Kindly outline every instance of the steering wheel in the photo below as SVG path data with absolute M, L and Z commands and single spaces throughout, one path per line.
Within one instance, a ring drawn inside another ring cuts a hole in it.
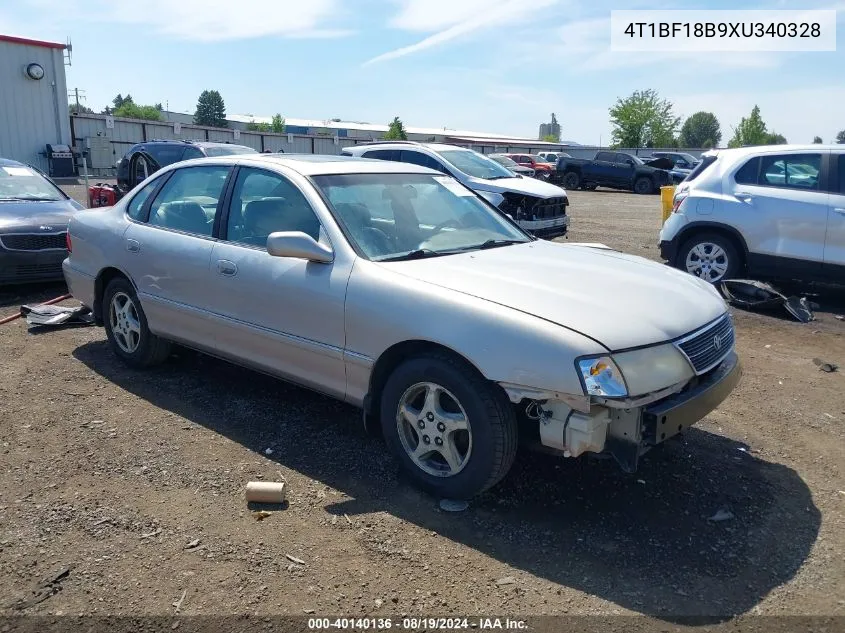
M 430 236 L 430 237 L 440 232 L 446 228 L 452 226 L 456 228 L 460 228 L 464 225 L 456 218 L 451 218 L 443 222 L 442 222 L 434 227 Z

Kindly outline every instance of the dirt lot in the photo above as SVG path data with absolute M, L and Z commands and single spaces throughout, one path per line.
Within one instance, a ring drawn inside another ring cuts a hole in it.
M 845 310 L 842 294 L 828 292 L 816 299 L 824 305 L 815 322 L 805 325 L 771 316 L 737 313 L 738 347 L 746 368 L 742 384 L 721 407 L 677 442 L 649 455 L 636 475 L 623 475 L 613 462 L 521 455 L 508 478 L 460 514 L 443 513 L 436 501 L 403 483 L 381 440 L 363 435 L 359 413 L 343 404 L 194 353 L 182 352 L 162 367 L 148 372 L 129 371 L 109 352 L 103 330 L 94 326 L 29 335 L 21 321 L 0 327 L 0 396 L 2 400 L 0 499 L 0 604 L 22 598 L 38 580 L 72 566 L 60 592 L 23 613 L 44 614 L 173 614 L 182 595 L 181 614 L 454 615 L 645 614 L 668 625 L 682 615 L 845 614 L 845 373 L 822 373 L 812 362 L 816 356 L 845 366 L 845 324 L 832 316 Z M 600 241 L 630 253 L 657 258 L 658 198 L 599 191 L 573 194 L 571 241 Z M 290 505 L 259 523 L 242 499 L 247 480 L 287 480 Z M 0 315 L 13 314 L 21 303 L 61 295 L 63 286 L 0 292 Z M 708 521 L 721 509 L 732 513 L 726 521 Z

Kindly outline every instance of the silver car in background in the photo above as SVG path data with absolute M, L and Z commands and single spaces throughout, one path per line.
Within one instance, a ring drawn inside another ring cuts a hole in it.
M 732 322 L 720 295 L 707 283 L 670 268 L 594 245 L 562 244 L 533 239 L 457 179 L 424 167 L 394 162 L 325 156 L 262 155 L 193 160 L 162 169 L 112 208 L 77 214 L 69 226 L 70 253 L 63 266 L 72 295 L 94 311 L 115 353 L 135 368 L 165 361 L 172 341 L 314 389 L 362 408 L 367 425 L 380 429 L 405 472 L 421 487 L 449 498 L 468 498 L 492 486 L 509 472 L 520 436 L 566 456 L 608 451 L 627 472 L 635 470 L 641 454 L 696 422 L 726 398 L 740 377 Z

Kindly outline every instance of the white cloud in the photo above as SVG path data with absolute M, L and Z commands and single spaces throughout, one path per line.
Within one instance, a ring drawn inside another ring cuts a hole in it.
M 458 0 L 450 3 L 455 6 L 449 9 L 450 4 L 441 0 L 406 0 L 403 11 L 391 22 L 406 29 L 419 30 L 428 30 L 439 26 L 452 25 L 416 43 L 381 54 L 365 62 L 366 65 L 398 58 L 432 48 L 479 31 L 506 24 L 510 26 L 524 19 L 534 17 L 543 9 L 556 4 L 559 0 L 492 0 L 482 5 L 476 4 L 476 0 L 467 0 L 463 3 Z M 440 10 L 439 14 L 432 13 L 431 9 Z
M 269 36 L 294 37 L 338 37 L 349 33 L 345 30 L 330 28 L 325 25 L 336 18 L 343 8 L 340 0 L 309 0 L 305 2 L 281 2 L 277 0 L 240 0 L 236 5 L 229 0 L 147 0 L 141 3 L 116 3 L 109 0 L 90 0 L 84 4 L 74 4 L 58 0 L 27 0 L 28 4 L 46 13 L 54 22 L 59 19 L 105 23 L 126 23 L 149 27 L 155 32 L 176 39 L 206 42 L 255 38 Z

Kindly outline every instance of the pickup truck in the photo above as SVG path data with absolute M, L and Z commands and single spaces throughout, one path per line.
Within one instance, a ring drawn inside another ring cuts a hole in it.
M 634 191 L 639 194 L 648 194 L 656 192 L 662 186 L 671 184 L 673 180 L 669 172 L 674 166 L 671 160 L 660 158 L 645 162 L 638 157 L 619 152 L 609 151 L 598 151 L 594 159 L 559 158 L 557 162 L 555 171 L 551 180 L 562 185 L 566 189 L 583 189 L 594 190 L 597 186 Z

